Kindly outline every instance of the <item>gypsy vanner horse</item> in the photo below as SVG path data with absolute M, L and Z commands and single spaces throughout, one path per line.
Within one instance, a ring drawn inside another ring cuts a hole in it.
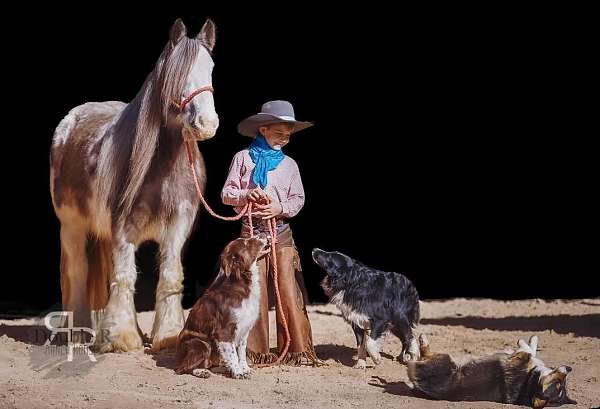
M 181 259 L 182 249 L 192 229 L 199 206 L 185 147 L 186 141 L 203 141 L 214 136 L 219 125 L 212 92 L 212 70 L 214 65 L 211 55 L 215 42 L 215 24 L 208 18 L 196 38 L 188 38 L 184 23 L 178 19 L 171 28 L 169 40 L 137 95 L 129 104 L 117 101 L 91 102 L 73 108 L 60 123 L 54 133 L 50 156 L 50 187 L 55 213 L 60 221 L 61 259 L 60 271 L 63 309 L 73 311 L 76 326 L 93 327 L 96 331 L 95 349 L 101 352 L 132 351 L 143 347 L 142 334 L 137 323 L 134 299 L 136 276 L 135 251 L 142 242 L 153 240 L 159 243 L 160 267 L 155 303 L 155 315 L 151 337 L 154 350 L 171 345 L 185 324 L 181 303 L 183 274 Z M 197 144 L 193 143 L 194 166 L 204 188 L 205 180 L 205 165 Z

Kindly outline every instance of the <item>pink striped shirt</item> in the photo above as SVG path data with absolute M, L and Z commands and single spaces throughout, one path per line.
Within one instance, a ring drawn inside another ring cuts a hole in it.
M 280 217 L 289 218 L 293 217 L 300 211 L 304 204 L 305 196 L 298 166 L 294 160 L 286 155 L 276 168 L 268 173 L 268 184 L 263 190 L 273 199 L 281 204 L 283 211 Z M 244 149 L 235 155 L 230 166 L 229 173 L 221 194 L 223 203 L 233 206 L 238 213 L 247 202 L 246 196 L 249 190 L 257 187 L 252 180 L 252 172 L 255 166 L 249 154 L 248 149 Z

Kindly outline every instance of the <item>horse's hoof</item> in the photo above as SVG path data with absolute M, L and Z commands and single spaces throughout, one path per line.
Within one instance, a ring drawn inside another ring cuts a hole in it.
M 179 333 L 176 334 L 168 337 L 162 338 L 155 337 L 152 343 L 151 352 L 157 352 L 163 349 L 172 348 L 174 348 L 176 345 Z
M 143 345 L 142 340 L 137 331 L 131 331 L 125 330 L 115 334 L 115 331 L 106 330 L 109 333 L 103 337 L 104 341 L 93 346 L 93 350 L 96 352 L 105 353 L 113 352 L 117 353 L 122 352 L 129 352 L 143 350 Z
M 175 347 L 177 342 L 178 337 L 181 332 L 183 328 L 183 323 L 175 322 L 162 322 L 156 329 L 152 334 L 152 350 L 156 352 L 157 351 L 168 348 Z

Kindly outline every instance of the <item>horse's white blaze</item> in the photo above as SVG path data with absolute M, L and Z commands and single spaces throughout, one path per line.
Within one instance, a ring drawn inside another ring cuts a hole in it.
M 208 139 L 214 136 L 219 125 L 219 119 L 215 109 L 214 100 L 212 92 L 206 91 L 195 96 L 188 105 L 188 123 L 189 129 L 186 125 L 184 131 L 192 133 L 194 139 L 203 140 Z M 195 90 L 212 85 L 212 72 L 214 64 L 210 55 L 206 49 L 202 48 L 199 52 L 195 62 L 191 69 L 182 99 L 192 94 Z

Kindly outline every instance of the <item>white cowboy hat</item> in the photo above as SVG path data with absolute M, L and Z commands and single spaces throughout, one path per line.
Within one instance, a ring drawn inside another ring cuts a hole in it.
M 255 137 L 258 133 L 261 126 L 277 123 L 290 123 L 294 125 L 293 133 L 300 131 L 314 125 L 312 122 L 298 121 L 295 118 L 293 106 L 289 101 L 277 100 L 275 101 L 270 101 L 263 104 L 260 112 L 241 121 L 238 125 L 238 132 L 244 136 Z

